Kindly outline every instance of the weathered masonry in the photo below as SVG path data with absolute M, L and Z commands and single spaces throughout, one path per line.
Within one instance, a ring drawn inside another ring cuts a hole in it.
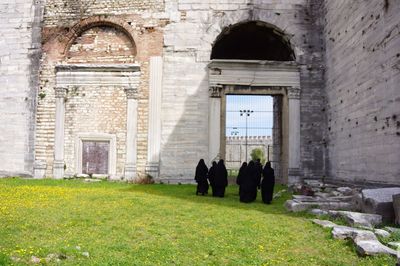
M 0 31 L 0 78 L 4 87 L 0 102 L 0 157 L 0 172 L 2 176 L 18 175 L 59 178 L 85 173 L 106 175 L 113 179 L 136 181 L 149 175 L 163 182 L 192 182 L 194 168 L 200 158 L 210 161 L 225 157 L 225 119 L 226 95 L 269 95 L 274 97 L 274 130 L 273 134 L 274 154 L 280 161 L 283 182 L 296 183 L 305 178 L 327 178 L 338 181 L 367 183 L 400 184 L 400 66 L 400 6 L 393 0 L 372 1 L 284 0 L 219 0 L 211 1 L 189 0 L 159 0 L 141 1 L 125 0 L 101 1 L 79 0 L 16 1 L 7 0 L 1 3 L 0 19 L 4 26 Z

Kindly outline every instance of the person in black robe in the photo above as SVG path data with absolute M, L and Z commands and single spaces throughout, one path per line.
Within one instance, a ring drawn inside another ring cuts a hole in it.
M 224 197 L 225 191 L 226 186 L 227 188 L 228 183 L 227 174 L 227 170 L 224 164 L 224 160 L 220 159 L 218 163 L 216 169 L 216 173 L 215 177 L 214 182 L 213 196 L 220 197 Z
M 209 184 L 208 183 L 207 179 L 208 169 L 203 159 L 200 159 L 200 160 L 196 168 L 195 177 L 195 179 L 198 185 L 197 186 L 196 195 L 202 194 L 203 196 L 208 193 Z
M 241 182 L 240 189 L 240 201 L 245 203 L 249 203 L 255 201 L 257 196 L 257 188 L 259 185 L 257 176 L 259 171 L 258 171 L 257 167 L 253 161 L 250 161 L 247 167 L 246 168 L 244 177 Z
M 267 162 L 263 170 L 263 179 L 261 185 L 261 189 L 262 199 L 264 203 L 269 204 L 271 203 L 273 197 L 273 193 L 275 182 L 274 170 L 273 169 L 270 162 Z
M 245 177 L 245 171 L 247 166 L 247 162 L 243 162 L 242 166 L 240 167 L 238 175 L 236 181 L 236 183 L 239 187 L 239 196 L 240 194 L 240 187 L 242 182 Z
M 255 164 L 257 168 L 257 184 L 259 184 L 261 183 L 261 179 L 263 168 L 263 167 L 259 158 L 258 158 L 255 163 Z M 259 185 L 258 186 L 258 188 L 260 188 Z
M 215 161 L 213 161 L 208 173 L 208 178 L 212 191 L 212 195 L 215 196 L 214 194 L 215 190 L 215 178 L 216 174 L 217 164 Z

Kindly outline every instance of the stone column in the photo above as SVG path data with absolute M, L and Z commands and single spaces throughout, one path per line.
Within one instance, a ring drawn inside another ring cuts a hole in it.
M 221 116 L 221 94 L 222 86 L 212 86 L 209 90 L 210 95 L 209 112 L 209 160 L 210 164 L 213 160 L 217 160 L 221 158 L 220 150 L 220 138 L 221 130 L 220 126 L 221 120 L 220 122 Z
M 288 181 L 288 185 L 293 185 L 301 182 L 301 178 L 302 176 L 300 166 L 301 168 L 300 155 L 300 88 L 292 87 L 288 89 L 288 95 L 289 117 L 289 148 Z
M 137 147 L 137 115 L 138 117 L 137 111 L 138 107 L 137 98 L 137 88 L 126 88 L 125 90 L 127 97 L 127 120 L 126 151 L 126 159 L 124 176 L 126 180 L 135 181 L 136 177 Z
M 65 109 L 65 101 L 66 93 L 67 89 L 63 87 L 55 87 L 56 108 L 55 129 L 54 157 L 53 168 L 53 177 L 57 179 L 62 179 L 64 176 L 64 131 Z
M 158 57 L 150 57 L 150 70 L 149 103 L 149 115 L 148 138 L 148 149 L 147 156 L 146 173 L 154 178 L 158 178 L 159 174 L 159 167 L 161 144 L 161 106 L 162 84 L 163 64 L 162 57 L 156 56 Z

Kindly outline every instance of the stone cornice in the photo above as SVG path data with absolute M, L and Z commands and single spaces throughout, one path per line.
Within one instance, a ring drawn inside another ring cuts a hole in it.
M 85 72 L 83 71 L 92 72 L 136 72 L 140 71 L 140 65 L 138 64 L 62 64 L 60 65 L 56 65 L 56 71 L 74 71 Z

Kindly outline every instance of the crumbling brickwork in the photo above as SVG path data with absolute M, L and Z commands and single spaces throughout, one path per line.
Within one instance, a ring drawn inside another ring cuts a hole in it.
M 329 157 L 329 176 L 334 179 L 344 180 L 348 181 L 390 183 L 400 184 L 400 96 L 399 92 L 400 74 L 400 6 L 398 1 L 391 0 L 385 1 L 325 1 L 326 22 L 324 31 L 326 42 L 326 89 L 328 97 L 327 111 L 328 115 Z

